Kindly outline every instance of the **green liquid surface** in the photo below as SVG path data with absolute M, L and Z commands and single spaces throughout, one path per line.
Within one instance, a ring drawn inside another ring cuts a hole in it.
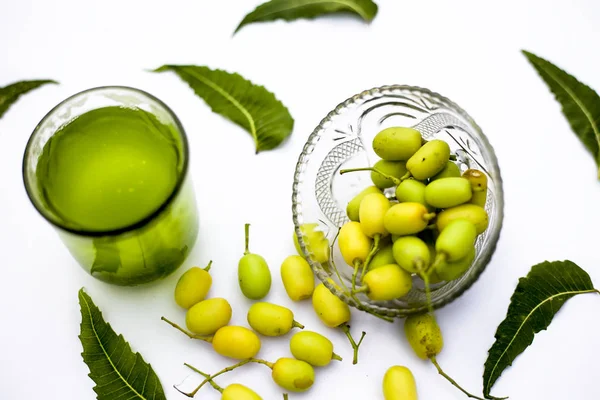
M 50 209 L 72 227 L 92 231 L 105 231 L 127 227 L 142 220 L 158 209 L 172 193 L 183 167 L 182 144 L 175 127 L 161 122 L 153 115 L 143 110 L 115 106 L 96 109 L 83 114 L 61 128 L 45 145 L 37 167 L 36 173 L 43 200 Z

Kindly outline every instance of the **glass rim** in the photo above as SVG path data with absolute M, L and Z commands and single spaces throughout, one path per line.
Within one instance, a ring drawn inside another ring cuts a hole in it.
M 149 93 L 143 90 L 127 86 L 115 85 L 108 85 L 90 88 L 76 93 L 64 99 L 46 113 L 34 129 L 29 138 L 24 151 L 22 166 L 22 176 L 25 190 L 30 201 L 34 207 L 43 218 L 55 227 L 67 232 L 80 236 L 94 237 L 115 236 L 134 231 L 147 225 L 163 212 L 166 208 L 170 206 L 180 192 L 183 185 L 187 177 L 189 165 L 189 146 L 187 136 L 183 127 L 179 119 L 172 109 L 161 100 Z M 173 189 L 167 198 L 154 210 L 147 215 L 136 221 L 120 228 L 105 230 L 98 230 L 76 229 L 63 224 L 51 216 L 42 205 L 35 200 L 30 189 L 32 185 L 27 176 L 27 161 L 30 154 L 32 142 L 41 126 L 58 110 L 71 100 L 88 93 L 93 92 L 114 89 L 135 92 L 144 96 L 155 102 L 166 111 L 175 123 L 176 128 L 181 137 L 183 160 L 182 171 L 178 174 L 177 181 Z

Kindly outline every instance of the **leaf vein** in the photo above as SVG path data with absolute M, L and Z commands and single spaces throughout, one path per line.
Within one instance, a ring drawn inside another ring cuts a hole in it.
M 125 381 L 120 373 L 116 368 L 106 351 L 98 336 L 94 321 L 92 315 L 91 311 L 90 306 L 84 296 L 83 299 L 87 308 L 88 312 L 90 316 L 90 323 L 92 330 L 98 339 L 99 340 L 98 344 L 104 353 L 107 357 L 107 359 L 111 366 L 123 381 L 128 388 L 140 398 L 146 400 L 143 396 L 136 391 L 129 383 L 130 382 Z
M 559 293 L 552 296 L 546 299 L 531 310 L 524 320 L 519 326 L 516 332 L 494 365 L 488 379 L 487 385 L 489 385 L 497 367 L 500 361 L 505 355 L 508 350 L 512 345 L 515 339 L 525 324 L 536 310 L 540 307 L 546 302 L 551 300 L 556 297 L 581 294 L 588 293 L 596 292 L 596 289 L 591 289 L 587 290 L 581 290 L 566 292 Z

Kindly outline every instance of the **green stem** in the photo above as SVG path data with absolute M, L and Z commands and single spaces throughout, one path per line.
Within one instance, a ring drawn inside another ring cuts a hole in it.
M 429 313 L 433 314 L 434 312 L 432 304 L 431 292 L 430 288 L 429 275 L 427 272 L 423 272 L 422 278 L 424 282 L 426 295 L 426 299 Z
M 423 279 L 425 287 L 426 298 L 428 310 L 432 315 L 434 311 L 432 304 L 430 287 L 429 276 L 429 271 L 426 267 L 424 261 L 420 258 L 415 260 L 414 264 L 418 274 Z
M 363 266 L 361 273 L 361 279 L 363 278 L 370 263 L 372 259 L 377 253 L 379 250 L 379 246 L 381 238 L 381 234 L 375 234 L 373 240 L 374 238 L 373 246 L 364 263 Z
M 453 379 L 444 372 L 438 363 L 435 357 L 436 356 L 434 356 L 430 358 L 431 361 L 437 369 L 439 374 L 443 376 L 446 379 L 454 386 L 464 393 L 467 397 L 480 400 L 486 400 L 482 398 L 471 394 L 464 389 Z
M 412 177 L 412 175 L 410 171 L 408 171 L 400 178 L 400 182 L 401 182 Z
M 398 178 L 391 175 L 387 174 L 376 168 L 372 167 L 364 167 L 362 168 L 345 169 L 339 171 L 341 175 L 352 172 L 367 171 L 371 171 L 375 172 L 379 174 L 384 178 L 392 181 L 395 186 L 399 185 L 401 183 L 402 179 L 398 179 Z
M 166 322 L 170 325 L 186 335 L 190 338 L 192 339 L 196 339 L 205 341 L 211 343 L 213 338 L 212 336 L 203 336 L 191 333 L 187 331 L 181 327 L 163 316 L 161 320 Z
M 369 291 L 369 287 L 366 285 L 362 286 L 360 286 L 360 287 L 354 290 L 353 289 L 353 294 L 362 293 L 368 293 Z
M 365 309 L 364 305 L 361 301 L 355 294 L 356 285 L 356 281 L 358 273 L 358 271 L 362 263 L 358 258 L 354 262 L 354 270 L 352 276 L 351 283 L 352 281 L 352 288 L 349 293 L 351 298 L 355 300 L 360 310 Z
M 436 255 L 436 257 L 433 262 L 430 268 L 431 269 L 435 269 L 439 265 L 447 260 L 447 254 L 443 252 L 438 252 Z
M 213 262 L 211 259 L 208 264 L 204 269 L 206 272 L 209 272 L 211 268 Z
M 346 285 L 338 269 L 334 259 L 334 247 L 336 242 L 339 235 L 339 229 L 330 246 L 330 260 L 333 266 L 336 275 L 341 285 L 344 292 L 355 300 L 357 304 L 357 308 L 387 322 L 393 323 L 394 319 L 377 313 L 373 311 L 366 309 L 360 300 L 355 296 L 354 296 Z
M 343 358 L 337 354 L 336 353 L 332 353 L 332 360 L 343 361 Z
M 335 272 L 337 277 L 345 292 L 349 292 L 348 288 L 345 284 L 338 269 L 334 259 L 334 247 L 340 232 L 341 228 L 340 228 L 336 234 L 330 246 L 330 260 L 334 268 L 334 272 Z
M 305 326 L 294 320 L 293 320 L 292 324 L 292 328 L 296 328 L 303 329 L 305 328 Z
M 189 364 L 185 363 L 183 364 L 195 372 L 201 375 L 205 378 L 210 378 L 210 375 L 205 373 L 201 371 Z M 211 379 L 209 379 L 209 382 L 214 389 L 222 393 L 224 389 Z
M 283 394 L 283 399 L 286 400 L 288 400 L 288 394 L 286 393 Z
M 432 213 L 427 213 L 422 216 L 424 217 L 422 217 L 424 221 L 428 222 L 435 218 L 436 217 L 436 213 L 434 212 L 430 212 Z
M 353 365 L 357 364 L 358 362 L 358 354 L 359 348 L 366 334 L 367 333 L 363 331 L 360 339 L 358 343 L 358 345 L 355 341 L 352 336 L 350 332 L 350 326 L 348 325 L 339 326 L 346 335 L 353 349 Z
M 250 225 L 251 224 L 247 223 L 245 225 L 245 250 L 244 255 L 246 255 L 250 253 L 249 250 L 249 233 Z
M 390 323 L 394 323 L 396 321 L 392 318 L 378 313 L 365 309 L 361 309 L 361 311 L 367 312 L 367 313 L 372 315 L 385 321 Z
M 190 398 L 195 396 L 195 395 L 206 383 L 223 374 L 234 370 L 242 366 L 251 362 L 251 358 L 240 362 L 231 366 L 227 367 L 220 371 L 208 377 L 198 386 L 191 392 L 189 393 L 182 392 L 182 391 L 175 387 L 179 392 L 185 395 Z
M 352 291 L 353 293 L 356 287 L 356 280 L 358 273 L 358 271 L 362 263 L 360 260 L 361 259 L 355 259 L 354 262 L 354 269 L 352 277 Z
M 245 360 L 244 360 L 225 368 L 218 372 L 205 378 L 200 384 L 199 386 L 195 388 L 192 392 L 187 393 L 183 392 L 176 387 L 174 388 L 188 397 L 194 397 L 195 395 L 205 384 L 219 376 L 228 372 L 230 372 L 249 363 L 256 363 L 265 365 L 272 369 L 274 364 L 264 360 L 258 359 L 250 358 Z

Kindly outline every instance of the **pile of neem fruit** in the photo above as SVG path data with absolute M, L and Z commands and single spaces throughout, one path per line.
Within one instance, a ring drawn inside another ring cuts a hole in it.
M 356 293 L 365 293 L 370 300 L 385 301 L 400 298 L 410 292 L 414 273 L 423 279 L 428 293 L 429 284 L 457 279 L 465 273 L 475 257 L 475 240 L 488 226 L 488 215 L 484 208 L 487 195 L 487 177 L 482 171 L 471 169 L 461 173 L 459 166 L 452 160 L 448 143 L 438 139 L 425 141 L 419 132 L 411 128 L 393 127 L 382 131 L 373 139 L 373 149 L 381 159 L 372 167 L 358 168 L 339 172 L 371 171 L 372 186 L 366 188 L 348 203 L 347 210 L 349 221 L 341 227 L 337 240 L 340 252 L 345 262 L 353 269 L 351 289 L 339 287 L 332 279 L 328 282 L 356 298 Z M 175 288 L 175 302 L 185 310 L 187 330 L 163 317 L 164 321 L 192 338 L 210 343 L 215 352 L 239 362 L 211 375 L 185 364 L 205 378 L 191 393 L 183 393 L 192 398 L 206 383 L 221 393 L 221 400 L 261 400 L 260 396 L 248 387 L 235 383 L 223 388 L 214 381 L 219 376 L 249 363 L 259 363 L 271 369 L 273 381 L 287 392 L 303 392 L 310 389 L 315 379 L 315 367 L 326 367 L 332 360 L 343 361 L 334 351 L 332 342 L 319 333 L 305 330 L 303 325 L 296 321 L 291 310 L 283 306 L 261 301 L 269 292 L 272 284 L 271 273 L 265 258 L 249 251 L 249 224 L 245 225 L 246 249 L 238 264 L 238 279 L 241 292 L 249 299 L 258 301 L 248 309 L 247 318 L 249 328 L 229 325 L 233 311 L 228 301 L 221 297 L 207 298 L 212 282 L 210 272 L 211 262 L 206 268 L 192 267 L 181 276 Z M 294 233 L 295 246 L 299 254 L 287 257 L 281 265 L 280 275 L 287 294 L 295 303 L 310 299 L 316 314 L 327 327 L 343 329 L 354 350 L 353 364 L 357 364 L 358 350 L 366 332 L 356 343 L 349 332 L 350 308 L 322 283 L 316 286 L 313 271 L 305 259 Z M 431 360 L 441 374 L 464 393 L 474 398 L 441 370 L 435 358 L 443 348 L 442 334 L 429 304 L 430 312 L 406 317 L 404 331 L 408 341 L 419 358 Z M 385 400 L 417 400 L 417 392 L 415 380 L 410 370 L 400 364 L 389 368 L 383 377 L 383 395 Z M 333 248 L 317 224 L 304 224 L 301 230 L 314 259 L 326 265 L 332 257 Z M 300 330 L 291 336 L 289 344 L 292 357 L 283 357 L 273 362 L 255 358 L 261 349 L 261 337 L 285 336 L 295 328 Z
M 338 235 L 338 246 L 345 262 L 355 270 L 352 279 L 352 294 L 363 292 L 372 300 L 379 301 L 393 300 L 405 296 L 412 288 L 412 273 L 422 277 L 428 284 L 454 280 L 463 275 L 472 263 L 476 255 L 475 244 L 477 236 L 485 231 L 488 225 L 488 215 L 484 207 L 487 196 L 487 177 L 481 170 L 469 169 L 461 174 L 459 166 L 451 159 L 449 146 L 445 141 L 437 139 L 425 141 L 417 130 L 401 127 L 394 127 L 381 130 L 373 139 L 373 150 L 381 158 L 373 167 L 341 170 L 341 174 L 366 170 L 371 171 L 372 186 L 367 187 L 348 203 L 347 214 L 350 221 L 343 225 Z M 356 283 L 359 270 L 362 285 L 357 288 Z
M 209 342 L 216 353 L 239 362 L 211 376 L 187 364 L 192 369 L 207 378 L 193 391 L 185 394 L 191 398 L 207 383 L 222 393 L 221 400 L 261 400 L 260 396 L 251 389 L 239 384 L 232 384 L 223 388 L 213 381 L 215 377 L 249 363 L 258 363 L 271 368 L 273 381 L 288 392 L 304 392 L 313 385 L 315 378 L 315 367 L 325 367 L 333 360 L 342 361 L 341 357 L 333 352 L 333 343 L 320 333 L 305 330 L 303 325 L 294 320 L 294 313 L 286 307 L 266 302 L 256 302 L 247 311 L 247 320 L 250 328 L 229 325 L 233 310 L 226 298 L 207 298 L 213 280 L 209 272 L 212 262 L 205 268 L 192 267 L 181 276 L 177 283 L 174 296 L 177 304 L 186 310 L 186 330 L 166 318 L 162 319 L 191 338 Z M 321 320 L 328 326 L 342 328 L 355 346 L 355 362 L 360 342 L 356 344 L 350 335 L 347 323 L 351 315 L 349 306 L 333 294 L 322 284 L 315 286 L 314 274 L 307 261 L 299 255 L 291 255 L 283 261 L 280 271 L 285 290 L 292 301 L 302 301 L 312 298 L 315 311 Z M 269 293 L 271 286 L 271 273 L 265 258 L 248 250 L 249 224 L 245 224 L 246 249 L 238 264 L 238 279 L 240 290 L 250 300 L 261 300 Z M 292 357 L 283 357 L 271 362 L 255 358 L 261 347 L 261 336 L 266 337 L 284 336 L 294 328 L 301 329 L 291 337 L 289 344 Z

